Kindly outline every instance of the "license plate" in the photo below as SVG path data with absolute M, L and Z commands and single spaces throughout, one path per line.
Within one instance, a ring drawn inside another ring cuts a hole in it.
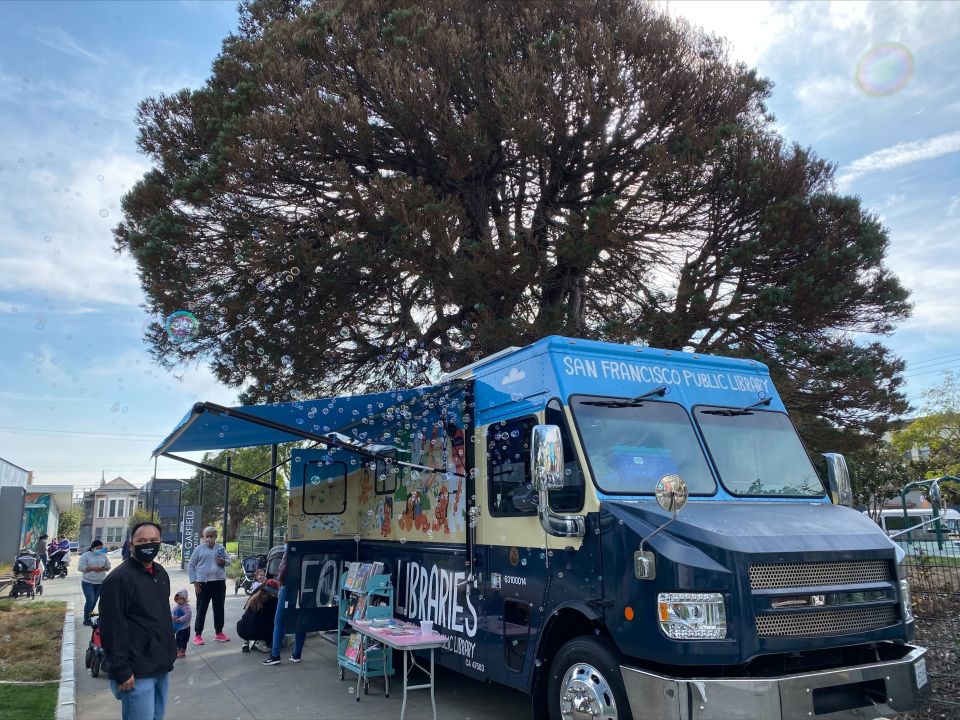
M 914 664 L 913 668 L 918 689 L 923 687 L 927 684 L 928 680 L 927 668 L 926 665 L 925 658 L 922 658 Z

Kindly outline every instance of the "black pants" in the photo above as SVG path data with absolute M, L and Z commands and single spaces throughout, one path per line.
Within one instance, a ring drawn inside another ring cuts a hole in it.
M 187 646 L 189 638 L 189 628 L 183 628 L 175 633 L 177 647 L 181 650 L 185 650 Z
M 202 634 L 208 607 L 212 601 L 215 633 L 222 633 L 224 624 L 224 606 L 226 590 L 226 581 L 220 581 L 200 582 L 200 592 L 198 596 L 198 604 L 195 625 L 195 633 L 198 635 Z

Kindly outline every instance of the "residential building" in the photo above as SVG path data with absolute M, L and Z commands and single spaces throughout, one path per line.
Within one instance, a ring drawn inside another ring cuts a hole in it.
M 89 511 L 89 532 L 90 540 L 102 540 L 109 550 L 121 546 L 125 539 L 130 518 L 137 508 L 140 490 L 123 478 L 118 476 L 108 483 L 102 479 L 99 487 L 84 494 L 84 504 L 85 514 Z
M 181 498 L 183 489 L 186 484 L 186 480 L 155 478 L 148 482 L 142 490 L 142 507 L 148 512 L 152 512 L 161 529 L 162 542 L 173 543 L 180 541 Z
M 26 487 L 32 480 L 32 472 L 24 469 L 0 457 L 0 487 L 7 486 Z

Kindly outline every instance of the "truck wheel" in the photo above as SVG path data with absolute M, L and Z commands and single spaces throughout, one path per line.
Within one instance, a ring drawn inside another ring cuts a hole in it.
M 627 699 L 617 658 L 613 651 L 604 643 L 591 637 L 580 637 L 569 641 L 560 648 L 552 664 L 548 680 L 547 699 L 550 720 L 579 720 L 584 717 L 599 720 L 628 720 L 632 717 Z

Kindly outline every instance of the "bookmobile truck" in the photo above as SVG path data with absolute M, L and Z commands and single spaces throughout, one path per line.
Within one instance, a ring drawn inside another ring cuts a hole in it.
M 653 720 L 872 718 L 914 708 L 928 688 L 924 649 L 910 644 L 913 624 L 908 585 L 898 572 L 902 553 L 870 519 L 851 509 L 849 480 L 842 456 L 828 455 L 829 489 L 824 489 L 763 364 L 750 361 L 549 336 L 524 348 L 510 348 L 444 377 L 439 385 L 373 394 L 234 408 L 199 402 L 154 453 L 174 458 L 187 451 L 304 441 L 290 456 L 288 631 L 336 629 L 338 581 L 349 561 L 382 561 L 394 584 L 396 616 L 415 622 L 429 619 L 449 640 L 437 663 L 474 678 L 508 685 L 532 696 L 532 717 L 571 720 L 641 718 Z

